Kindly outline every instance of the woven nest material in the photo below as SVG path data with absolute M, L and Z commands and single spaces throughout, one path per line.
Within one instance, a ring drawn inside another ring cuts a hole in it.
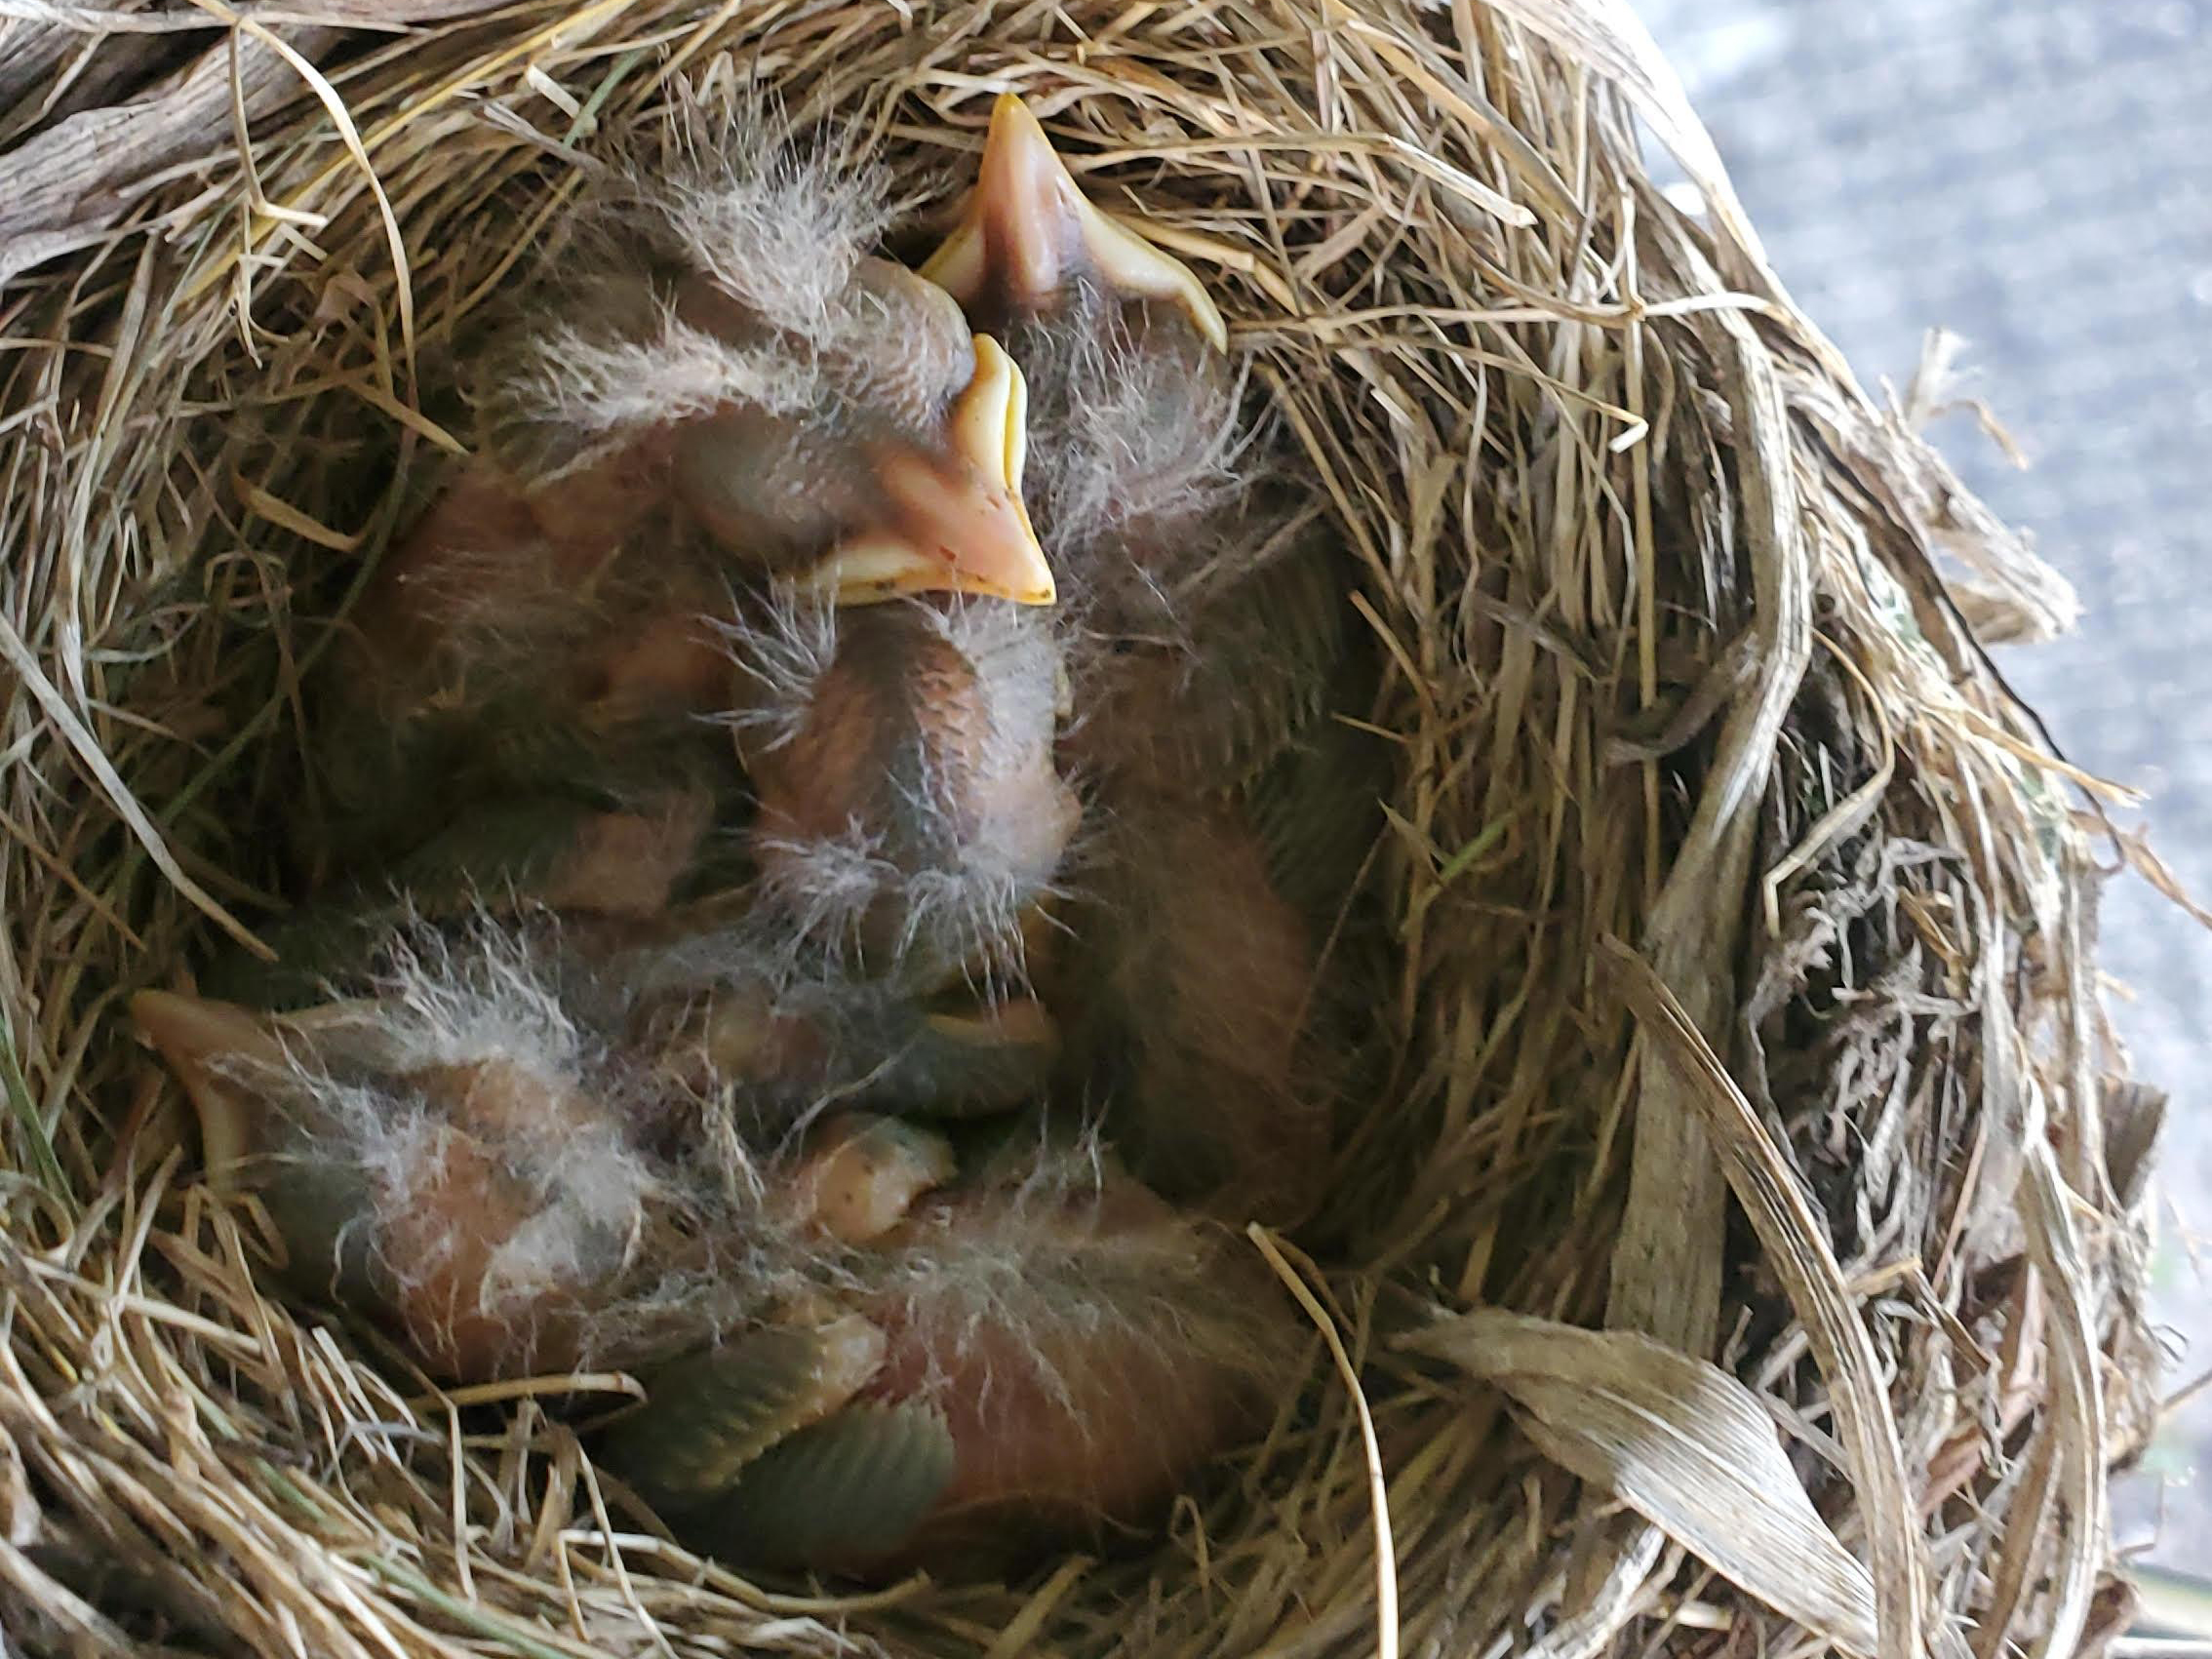
M 33 1651 L 310 1653 L 1438 1653 L 2079 1651 L 2124 1618 L 2108 1567 L 2106 1471 L 2141 1442 L 2151 1378 L 2136 1207 L 2156 1102 L 2128 1083 L 2096 1001 L 2090 782 L 2056 758 L 1976 643 L 2064 625 L 2069 596 L 1916 434 L 1942 395 L 1931 375 L 1897 408 L 1872 401 L 1786 295 L 1650 41 L 1613 0 L 987 4 L 376 1 L 286 18 L 205 10 L 15 8 L 0 28 L 1 478 L 6 1162 L 0 1420 L 0 1620 Z M 1392 916 L 1396 972 L 1372 1015 L 1396 1061 L 1346 1145 L 1340 1189 L 1354 1242 L 1312 1263 L 1268 1240 L 1313 1319 L 1308 1373 L 1278 1418 L 1134 1560 L 1071 1559 L 1012 1587 L 909 1583 L 860 1599 L 739 1577 L 612 1510 L 567 1416 L 526 1388 L 494 1402 L 406 1393 L 332 1317 L 268 1290 L 258 1231 L 197 1184 L 186 1115 L 119 1010 L 272 912 L 271 802 L 297 774 L 302 684 L 404 513 L 409 479 L 456 441 L 429 417 L 485 310 L 578 191 L 593 138 L 758 77 L 793 114 L 867 137 L 940 223 L 1000 89 L 1024 93 L 1096 195 L 1143 217 L 1206 279 L 1342 522 L 1346 576 L 1389 656 L 1396 777 L 1373 877 Z M 1661 188 L 1663 151 L 1694 189 Z

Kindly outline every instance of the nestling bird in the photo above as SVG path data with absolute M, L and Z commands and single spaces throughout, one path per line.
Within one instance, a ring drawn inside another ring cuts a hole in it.
M 1099 209 L 1083 192 L 1019 95 L 1006 93 L 996 99 L 977 182 L 960 224 L 923 266 L 922 273 L 950 292 L 968 316 L 1006 338 L 1033 344 L 1032 331 L 1053 316 L 1073 314 L 1095 336 L 1108 310 L 1123 314 L 1122 332 L 1140 349 L 1150 344 L 1154 325 L 1174 323 L 1174 338 L 1160 343 L 1180 354 L 1203 344 L 1217 352 L 1227 349 L 1227 329 L 1217 305 L 1195 273 L 1153 244 L 1136 223 Z
M 691 1356 L 653 1379 L 649 1404 L 612 1433 L 604 1454 L 691 1542 L 742 1560 L 871 1575 L 922 1565 L 954 1570 L 1001 1570 L 1060 1544 L 1108 1542 L 1150 1521 L 1202 1464 L 1253 1431 L 1295 1339 L 1284 1302 L 1223 1240 L 1186 1219 L 1126 1176 L 1064 1154 L 1033 1153 L 1017 1181 L 947 1188 L 915 1201 L 902 1222 L 850 1260 L 851 1284 L 803 1341 L 773 1329 Z
M 670 911 L 602 971 L 632 1000 L 634 1039 L 664 1054 L 694 1094 L 734 1086 L 755 1113 L 796 1115 L 824 1099 L 936 1114 L 1013 1108 L 1039 1096 L 1060 1052 L 1057 1025 L 1022 987 L 1051 933 L 1043 918 L 1081 811 L 1056 763 L 1062 685 L 1057 639 L 1039 612 L 992 599 L 906 599 L 859 609 L 795 602 L 770 608 L 729 641 L 744 671 L 745 690 L 728 718 L 756 804 L 739 843 L 750 864 L 741 885 Z
M 1197 1468 L 1254 1428 L 1294 1336 L 1281 1303 L 1230 1244 L 1085 1151 L 1033 1150 L 964 1179 L 945 1137 L 909 1120 L 842 1113 L 753 1166 L 754 1190 L 741 1205 L 715 1205 L 690 1184 L 702 1172 L 652 1157 L 651 1098 L 575 1027 L 509 943 L 476 959 L 420 961 L 375 999 L 275 1018 L 194 997 L 148 991 L 133 1003 L 138 1023 L 186 1085 L 217 1184 L 257 1191 L 287 1245 L 296 1283 L 386 1323 L 427 1371 L 454 1382 L 616 1363 L 648 1367 L 650 1402 L 612 1434 L 605 1454 L 691 1539 L 744 1560 L 858 1572 L 1004 1565 L 1062 1541 L 1101 1542 L 1145 1523 Z
M 1275 466 L 1241 410 L 1221 315 L 1193 272 L 1085 198 L 1033 114 L 1010 93 L 996 101 L 977 186 L 956 230 L 923 267 L 959 298 L 974 323 L 1000 332 L 1029 378 L 1032 455 L 1025 488 L 1068 597 L 1071 673 L 1080 759 L 1149 789 L 1235 791 L 1302 737 L 1326 707 L 1350 652 L 1341 583 L 1318 502 Z
M 133 1000 L 135 1021 L 182 1082 L 199 1117 L 206 1164 L 217 1188 L 257 1191 L 288 1248 L 288 1274 L 303 1291 L 335 1300 L 388 1324 L 426 1370 L 447 1380 L 472 1381 L 573 1366 L 588 1349 L 592 1323 L 620 1300 L 701 1268 L 681 1228 L 685 1200 L 642 1146 L 648 1123 L 553 995 L 538 980 L 519 940 L 490 931 L 452 952 L 433 939 L 387 973 L 376 997 L 273 1016 L 199 997 L 145 991 Z
M 1227 1244 L 1090 1159 L 1037 1152 L 992 1180 L 960 1182 L 947 1141 L 912 1122 L 852 1113 L 824 1121 L 790 1159 L 763 1162 L 756 1203 L 720 1210 L 680 1189 L 612 1106 L 620 1086 L 527 980 L 500 983 L 513 962 L 484 977 L 441 964 L 373 1006 L 341 1006 L 280 1021 L 193 998 L 142 993 L 134 1011 L 199 1107 L 210 1164 L 226 1182 L 253 1181 L 287 1243 L 300 1284 L 384 1320 L 434 1375 L 463 1381 L 657 1358 L 649 1405 L 612 1434 L 606 1455 L 691 1538 L 744 1560 L 871 1573 L 916 1564 L 995 1566 L 1069 1539 L 1098 1542 L 1146 1522 L 1202 1463 L 1252 1430 L 1290 1339 L 1283 1308 Z M 702 1238 L 701 1227 L 742 1227 L 743 1237 Z
M 1030 376 L 1034 455 L 1028 494 L 1062 582 L 1074 720 L 1061 745 L 1068 768 L 1087 780 L 1099 828 L 1072 881 L 1089 901 L 1070 919 L 1092 968 L 1057 993 L 1069 1009 L 1072 1067 L 1108 1105 L 1115 1133 L 1146 1182 L 1227 1216 L 1292 1222 L 1310 1209 L 1324 1177 L 1334 1075 L 1316 1028 L 1330 1003 L 1316 996 L 1320 941 L 1343 908 L 1377 823 L 1374 746 L 1335 719 L 1368 694 L 1373 667 L 1350 636 L 1337 560 L 1320 510 L 1241 416 L 1220 314 L 1189 269 L 1086 199 L 1032 114 L 1009 94 L 995 106 L 978 186 L 957 230 L 924 268 L 960 297 L 972 323 L 998 332 Z
M 1100 1105 L 1118 1148 L 1146 1182 L 1165 1197 L 1232 1220 L 1286 1226 L 1306 1218 L 1323 1192 L 1331 1142 L 1334 1068 L 1310 1039 L 1317 950 L 1312 928 L 1268 880 L 1264 847 L 1250 826 L 1218 808 L 1135 800 L 1116 820 L 1093 880 L 1093 901 L 1076 921 L 1086 953 L 1077 976 L 1068 1039 L 1075 1080 Z
M 734 120 L 717 131 L 681 134 L 668 155 L 610 175 L 591 213 L 481 368 L 480 451 L 381 568 L 356 612 L 328 689 L 336 716 L 326 743 L 336 825 L 384 856 L 405 849 L 434 798 L 467 777 L 493 788 L 563 777 L 583 760 L 698 736 L 691 717 L 728 709 L 733 681 L 727 636 L 747 592 L 783 582 L 850 606 L 912 593 L 966 593 L 1047 605 L 1054 591 L 1020 497 L 1025 388 L 1019 372 L 992 339 L 971 333 L 942 290 L 868 251 L 889 216 L 881 179 L 801 147 L 770 123 Z
M 976 184 L 959 225 L 922 268 L 956 296 L 972 325 L 1002 339 L 1028 378 L 1032 469 L 1024 494 L 1085 624 L 1124 634 L 1154 622 L 1146 588 L 1180 588 L 1211 560 L 1203 521 L 1241 494 L 1237 462 L 1250 438 L 1239 416 L 1237 384 L 1226 355 L 1227 328 L 1211 296 L 1190 269 L 1147 241 L 1133 223 L 1105 213 L 1086 198 L 1026 104 L 1009 93 L 997 99 Z
M 594 1023 L 610 1007 L 593 996 L 597 960 L 564 959 L 561 932 L 478 919 L 458 940 L 424 928 L 381 937 L 355 969 L 367 995 L 276 1015 L 199 996 L 145 991 L 132 1003 L 137 1025 L 181 1081 L 199 1118 L 205 1163 L 217 1189 L 257 1192 L 286 1246 L 293 1282 L 389 1325 L 426 1371 L 454 1382 L 666 1357 L 815 1298 L 817 1283 L 849 1284 L 836 1258 L 897 1226 L 914 1201 L 956 1173 L 950 1144 L 923 1124 L 845 1109 L 818 1120 L 827 1092 L 811 1092 L 810 1112 L 751 1114 L 755 1136 L 734 1147 L 701 1143 L 697 1116 L 654 1052 Z M 810 1054 L 784 1080 L 756 1059 L 728 1080 L 741 1092 L 800 1091 Z M 815 1000 L 773 1019 L 787 1047 L 802 1047 Z M 928 1080 L 895 1052 L 890 1062 L 918 1087 Z
M 749 841 L 759 871 L 756 921 L 779 928 L 798 949 L 839 965 L 927 982 L 968 964 L 989 981 L 1019 974 L 1024 911 L 1049 891 L 1080 817 L 1080 803 L 1058 770 L 1056 742 L 1066 689 L 1059 644 L 1046 617 L 999 600 L 907 601 L 860 610 L 816 608 L 756 630 L 742 645 L 751 684 L 733 718 L 738 751 L 759 800 Z

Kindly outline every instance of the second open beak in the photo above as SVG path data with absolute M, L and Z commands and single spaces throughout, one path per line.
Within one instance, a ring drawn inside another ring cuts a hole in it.
M 1080 275 L 1087 275 L 1106 291 L 1127 298 L 1165 301 L 1184 310 L 1192 326 L 1217 349 L 1226 347 L 1227 332 L 1221 314 L 1196 274 L 1120 218 L 1099 209 L 1083 194 L 1037 119 L 1017 96 L 1007 93 L 996 102 L 977 183 L 964 220 L 922 269 L 922 275 L 947 289 L 963 306 L 1028 314 L 1047 309 Z

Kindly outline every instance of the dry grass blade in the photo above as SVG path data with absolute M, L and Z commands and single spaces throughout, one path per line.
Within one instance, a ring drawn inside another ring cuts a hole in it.
M 1398 1659 L 1401 1647 L 1396 1560 L 1386 1477 L 1372 1418 L 1362 1390 L 1359 1375 L 1334 1322 L 1296 1268 L 1286 1258 L 1279 1242 L 1255 1223 L 1248 1230 L 1248 1237 L 1320 1332 L 1355 1407 L 1368 1479 L 1374 1531 L 1377 1640 L 1377 1659 Z
M 1875 1645 L 1873 1582 L 1816 1513 L 1779 1444 L 1771 1418 L 1748 1388 L 1719 1369 L 1635 1332 L 1589 1331 L 1499 1309 L 1443 1318 L 1402 1340 L 1403 1346 L 1449 1361 L 1474 1377 L 1496 1383 L 1529 1415 L 1531 1431 L 1546 1455 L 1625 1502 L 1730 1581 L 1853 1654 L 1870 1655 Z
M 264 960 L 274 961 L 274 953 L 178 864 L 164 838 L 135 795 L 114 769 L 104 749 L 46 675 L 37 660 L 12 625 L 0 617 L 0 654 L 97 780 L 119 816 L 128 824 L 153 861 L 178 891 L 235 940 Z
M 1795 496 L 1779 384 L 1742 318 L 1722 313 L 1714 318 L 1740 445 L 1737 457 L 1752 569 L 1754 668 L 1726 716 L 1694 818 L 1647 923 L 1657 970 L 1693 1025 L 1715 1029 L 1738 1001 L 1733 972 L 1742 913 L 1711 902 L 1712 892 L 1741 890 L 1749 876 L 1757 824 L 1746 808 L 1768 784 L 1775 753 L 1811 653 L 1812 581 Z M 1616 1252 L 1606 1323 L 1648 1332 L 1695 1356 L 1713 1353 L 1718 1328 L 1722 1189 L 1693 1087 L 1679 1073 L 1664 1070 L 1643 1079 L 1629 1204 Z
M 1663 1062 L 1688 1079 L 1731 1188 L 1766 1247 L 1768 1261 L 1784 1284 L 1830 1388 L 1830 1400 L 1859 1490 L 1874 1559 L 1875 1588 L 1880 1604 L 1879 1651 L 1902 1658 L 1924 1651 L 1926 1561 L 1915 1507 L 1902 1476 L 1902 1446 L 1877 1357 L 1857 1313 L 1823 1227 L 1763 1125 L 1712 1048 L 1647 964 L 1614 939 L 1605 946 L 1616 982 Z

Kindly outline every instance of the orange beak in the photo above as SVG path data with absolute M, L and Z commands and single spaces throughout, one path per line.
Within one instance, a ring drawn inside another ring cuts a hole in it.
M 975 375 L 952 406 L 944 450 L 934 456 L 903 449 L 878 457 L 878 478 L 883 494 L 882 523 L 840 545 L 815 569 L 814 580 L 844 604 L 866 604 L 913 593 L 943 591 L 990 596 L 1029 605 L 1054 604 L 1057 587 L 1019 494 L 1026 454 L 1027 388 L 1017 366 L 988 336 L 975 336 Z
M 285 1050 L 269 1022 L 233 1004 L 161 991 L 145 991 L 132 998 L 131 1012 L 140 1031 L 178 1077 L 199 1117 L 205 1169 L 218 1191 L 232 1187 L 238 1166 L 258 1149 L 257 1125 L 264 1110 L 248 1088 L 223 1074 L 218 1060 L 274 1066 L 283 1063 Z
M 922 268 L 922 275 L 945 288 L 966 309 L 988 299 L 1013 313 L 1046 310 L 1078 275 L 1087 274 L 1109 291 L 1130 298 L 1165 301 L 1182 308 L 1195 328 L 1217 349 L 1226 348 L 1227 331 L 1219 310 L 1192 270 L 1146 240 L 1130 223 L 1099 209 L 1083 194 L 1037 119 L 1015 94 L 1002 94 L 994 109 L 976 187 L 962 223 Z

